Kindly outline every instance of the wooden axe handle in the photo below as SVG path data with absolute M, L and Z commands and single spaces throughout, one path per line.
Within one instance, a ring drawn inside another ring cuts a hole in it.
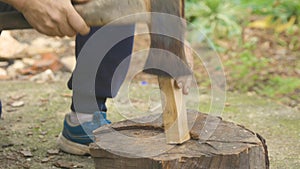
M 21 13 L 16 11 L 11 11 L 13 12 L 6 12 L 0 13 L 0 30 L 4 30 L 21 29 L 28 29 L 33 27 L 29 24 Z
M 89 26 L 102 26 L 121 17 L 143 12 L 149 11 L 149 7 L 147 5 L 147 0 L 92 0 L 86 3 L 74 5 L 76 10 L 83 18 Z M 24 29 L 32 28 L 33 27 L 29 24 L 21 13 L 16 11 L 11 12 L 6 12 L 0 13 L 0 30 Z M 133 15 L 133 17 L 128 17 L 125 19 L 119 21 L 121 22 L 116 22 L 113 24 L 131 24 L 139 22 L 149 22 L 151 16 L 143 15 Z

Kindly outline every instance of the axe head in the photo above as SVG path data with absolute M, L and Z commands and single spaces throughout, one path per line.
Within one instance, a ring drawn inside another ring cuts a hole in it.
M 187 65 L 187 60 L 185 55 L 184 44 L 184 38 L 186 26 L 185 22 L 183 21 L 184 13 L 184 0 L 150 0 L 151 12 L 155 12 L 151 16 L 150 31 L 151 43 L 149 55 L 145 65 L 145 70 L 144 72 L 161 76 L 166 76 L 177 77 L 181 76 L 190 75 L 191 71 Z

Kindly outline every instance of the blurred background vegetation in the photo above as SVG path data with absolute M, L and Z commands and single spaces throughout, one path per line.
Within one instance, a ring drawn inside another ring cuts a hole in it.
M 190 33 L 194 40 L 199 34 L 199 30 L 210 40 L 219 54 L 225 70 L 229 91 L 250 92 L 277 100 L 292 107 L 298 107 L 300 102 L 300 10 L 300 1 L 290 0 L 190 0 L 186 0 L 186 18 L 190 22 L 189 27 L 193 27 Z M 209 82 L 202 81 L 200 85 L 205 85 L 209 86 Z M 199 73 L 202 71 L 194 71 Z M 198 42 L 192 42 L 193 44 Z

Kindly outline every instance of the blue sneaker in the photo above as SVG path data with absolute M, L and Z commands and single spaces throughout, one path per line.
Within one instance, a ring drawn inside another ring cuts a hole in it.
M 94 142 L 94 138 L 93 131 L 98 128 L 104 125 L 112 123 L 110 121 L 106 119 L 106 113 L 104 112 L 95 112 L 93 116 L 93 120 L 88 122 L 85 122 L 80 125 L 73 125 L 70 119 L 70 114 L 67 114 L 65 117 L 63 130 L 61 134 L 59 136 L 57 142 L 59 148 L 63 151 L 71 154 L 78 155 L 86 155 L 90 154 L 89 151 L 89 147 L 88 147 L 90 143 Z

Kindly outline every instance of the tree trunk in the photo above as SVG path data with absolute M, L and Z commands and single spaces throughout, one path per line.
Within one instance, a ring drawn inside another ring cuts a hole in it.
M 164 133 L 161 117 L 154 121 L 149 123 L 139 123 L 133 122 L 141 120 L 145 122 L 153 119 L 153 116 L 146 117 L 132 121 L 128 120 L 120 122 L 107 126 L 99 128 L 94 132 L 96 137 L 96 142 L 90 146 L 90 150 L 95 162 L 96 169 L 178 169 L 269 169 L 268 153 L 265 141 L 261 136 L 249 130 L 242 126 L 229 122 L 224 121 L 220 118 L 211 116 L 193 111 L 188 111 L 189 126 L 192 139 L 180 145 L 176 145 L 165 151 L 158 153 L 153 152 L 168 146 L 163 139 L 157 141 L 153 139 L 149 142 L 144 140 Z M 123 137 L 115 137 L 115 132 L 123 134 Z M 137 139 L 129 140 L 126 136 Z M 137 152 L 134 156 L 130 151 Z M 146 156 L 151 153 L 154 156 Z M 206 134 L 211 134 L 208 138 Z M 105 145 L 110 145 L 110 147 L 105 147 Z M 142 151 L 142 156 L 138 156 Z M 116 148 L 114 151 L 113 146 Z

